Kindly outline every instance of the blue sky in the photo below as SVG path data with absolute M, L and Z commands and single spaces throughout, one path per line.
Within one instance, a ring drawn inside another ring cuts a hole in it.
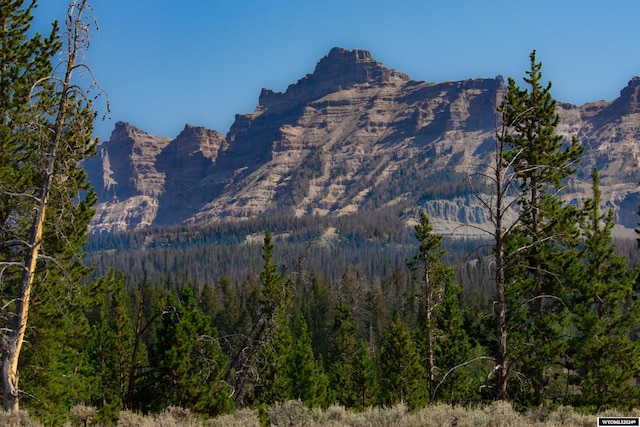
M 580 105 L 591 101 L 615 99 L 633 76 L 640 75 L 640 0 L 539 0 L 535 1 L 505 0 L 313 0 L 92 0 L 100 30 L 94 31 L 87 60 L 100 84 L 108 93 L 111 109 L 110 119 L 96 122 L 96 136 L 107 140 L 116 120 L 127 121 L 151 134 L 175 137 L 187 123 L 214 129 L 226 134 L 237 113 L 250 113 L 256 107 L 261 87 L 282 91 L 315 68 L 316 63 L 334 46 L 369 50 L 375 59 L 418 80 L 434 82 L 472 78 L 514 77 L 520 83 L 528 64 L 529 53 L 536 48 L 538 60 L 543 61 L 543 77 L 553 82 L 552 94 L 559 100 Z M 68 2 L 64 0 L 39 0 L 34 26 L 39 30 L 54 18 L 63 19 Z

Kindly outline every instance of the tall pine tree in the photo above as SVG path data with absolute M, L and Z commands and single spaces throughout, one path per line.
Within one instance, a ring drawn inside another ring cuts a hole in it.
M 87 290 L 78 288 L 89 270 L 81 261 L 89 222 L 93 215 L 92 206 L 96 201 L 95 193 L 90 190 L 86 175 L 79 163 L 95 151 L 95 143 L 91 137 L 95 114 L 90 96 L 71 78 L 82 63 L 84 53 L 88 47 L 90 26 L 86 21 L 91 8 L 86 0 L 71 1 L 65 23 L 66 47 L 62 52 L 61 74 L 54 75 L 53 62 L 62 45 L 57 24 L 53 25 L 51 33 L 46 39 L 38 34 L 29 37 L 29 26 L 35 2 L 17 1 L 3 2 L 0 11 L 2 23 L 0 86 L 0 143 L 2 147 L 0 158 L 0 237 L 2 241 L 0 256 L 3 314 L 2 383 L 5 410 L 18 410 L 21 393 L 19 378 L 26 379 L 27 375 L 19 375 L 20 358 L 27 334 L 40 333 L 51 381 L 56 378 L 55 371 L 61 372 L 83 363 L 70 357 L 75 353 L 73 339 L 88 333 L 88 327 L 76 310 L 86 302 Z M 47 327 L 46 318 L 67 319 Z M 49 329 L 29 328 L 39 323 Z M 36 337 L 31 336 L 27 342 L 37 343 Z M 56 386 L 64 387 L 64 382 L 58 380 Z M 69 308 L 75 313 L 64 313 Z
M 438 337 L 440 336 L 437 326 L 443 301 L 447 298 L 445 291 L 452 291 L 453 270 L 449 267 L 444 265 L 440 259 L 446 251 L 441 249 L 442 236 L 434 233 L 428 217 L 425 212 L 421 212 L 420 222 L 415 226 L 415 236 L 419 243 L 419 248 L 412 261 L 407 263 L 415 275 L 422 288 L 423 305 L 422 309 L 424 327 L 420 335 L 424 337 L 425 368 L 427 377 L 427 388 L 430 398 L 434 395 L 436 383 L 436 374 L 438 370 L 440 361 L 436 359 Z M 443 355 L 443 362 L 449 355 Z M 453 301 L 448 299 L 449 304 Z
M 624 257 L 616 254 L 612 234 L 614 223 L 613 210 L 601 214 L 600 178 L 597 169 L 592 173 L 593 187 L 593 197 L 585 201 L 587 217 L 582 226 L 586 238 L 582 255 L 584 262 L 583 278 L 577 282 L 576 292 L 569 302 L 573 313 L 575 333 L 567 356 L 568 367 L 576 374 L 574 382 L 578 392 L 569 397 L 571 404 L 595 411 L 615 408 L 626 409 L 636 406 L 640 395 L 636 386 L 632 384 L 633 380 L 640 377 L 640 345 L 629 335 L 640 320 L 640 304 L 637 300 L 635 286 L 639 269 L 629 267 Z
M 257 291 L 256 296 L 258 303 L 252 328 L 244 340 L 243 344 L 230 363 L 225 376 L 227 382 L 231 384 L 232 399 L 239 405 L 243 402 L 247 394 L 251 392 L 258 374 L 258 367 L 257 362 L 262 346 L 272 344 L 275 330 L 286 318 L 286 314 L 291 301 L 291 286 L 284 274 L 279 271 L 279 267 L 273 262 L 273 252 L 274 246 L 271 233 L 267 230 L 265 234 L 263 246 L 263 255 L 264 265 L 260 275 L 261 286 Z
M 574 172 L 583 149 L 575 137 L 568 143 L 555 132 L 560 120 L 550 90 L 552 84 L 542 85 L 541 63 L 537 62 L 534 50 L 530 56 L 531 67 L 523 81 L 529 85 L 529 89 L 521 89 L 512 78 L 509 79 L 507 92 L 499 109 L 504 125 L 509 131 L 502 135 L 508 149 L 504 153 L 504 160 L 513 170 L 520 192 L 517 197 L 520 210 L 517 225 L 505 238 L 510 249 L 507 255 L 509 262 L 505 272 L 509 287 L 507 291 L 513 358 L 521 362 L 517 367 L 512 365 L 530 386 L 522 397 L 528 404 L 537 405 L 542 403 L 549 380 L 548 371 L 562 354 L 566 345 L 564 325 L 568 314 L 563 301 L 570 289 L 578 258 L 576 247 L 579 242 L 579 211 L 558 197 L 565 182 Z

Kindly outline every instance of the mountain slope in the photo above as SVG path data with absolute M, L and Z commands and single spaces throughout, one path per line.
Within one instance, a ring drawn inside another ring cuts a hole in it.
M 462 224 L 487 225 L 488 218 L 465 184 L 467 176 L 487 164 L 495 130 L 495 108 L 506 88 L 502 78 L 436 83 L 414 81 L 374 60 L 368 51 L 334 48 L 317 65 L 314 71 L 280 93 L 263 89 L 253 113 L 238 115 L 225 138 L 215 131 L 189 126 L 173 140 L 151 136 L 124 123 L 118 123 L 110 140 L 101 145 L 99 155 L 85 164 L 99 195 L 98 213 L 92 224 L 92 231 L 110 231 L 140 228 L 152 224 L 206 223 L 224 218 L 242 219 L 264 215 L 337 215 L 374 212 L 393 207 L 409 219 L 420 209 L 426 209 L 437 231 L 473 232 L 471 228 L 458 228 Z M 604 201 L 616 210 L 618 222 L 629 228 L 634 228 L 638 203 L 640 116 L 638 104 L 639 78 L 634 78 L 614 102 L 601 101 L 580 106 L 558 103 L 562 133 L 578 136 L 587 148 L 577 176 L 568 184 L 565 197 L 578 200 L 588 195 L 590 172 L 595 165 L 601 169 Z

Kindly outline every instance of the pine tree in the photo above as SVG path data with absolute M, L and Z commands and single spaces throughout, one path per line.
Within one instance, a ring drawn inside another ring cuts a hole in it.
M 392 318 L 398 314 L 406 315 L 409 310 L 407 308 L 407 282 L 406 271 L 397 267 L 389 278 L 383 280 L 381 286 L 382 293 L 385 297 L 389 313 Z M 405 323 L 409 324 L 413 324 L 413 319 L 404 318 Z
M 94 395 L 96 379 L 87 350 L 87 343 L 91 335 L 91 331 L 87 313 L 93 312 L 103 299 L 102 280 L 92 286 L 64 287 L 58 288 L 48 287 L 49 292 L 39 292 L 32 296 L 33 304 L 29 315 L 30 330 L 26 337 L 19 366 L 21 389 L 29 392 L 21 395 L 20 404 L 33 416 L 48 424 L 55 425 L 62 424 L 67 416 L 69 407 L 87 399 Z
M 199 307 L 204 314 L 213 319 L 219 313 L 221 308 L 221 304 L 219 298 L 219 294 L 214 290 L 214 286 L 210 285 L 203 285 L 198 297 Z
M 386 334 L 391 323 L 392 316 L 389 310 L 386 296 L 379 287 L 372 286 L 367 292 L 366 296 L 365 313 L 366 314 L 364 328 L 365 330 L 366 340 L 373 350 L 378 344 Z
M 3 157 L 2 167 L 8 169 L 18 166 L 13 158 L 9 157 L 13 150 L 10 144 L 20 144 L 19 138 L 15 138 L 12 132 L 16 127 L 29 123 L 32 119 L 30 111 L 32 89 L 40 79 L 47 77 L 51 74 L 52 68 L 51 60 L 61 47 L 58 32 L 58 26 L 55 22 L 48 37 L 43 38 L 41 34 L 37 33 L 29 37 L 33 11 L 37 6 L 37 1 L 13 0 L 4 2 L 0 8 L 0 17 L 3 29 L 2 38 L 0 81 L 0 111 L 4 112 L 0 119 L 2 135 L 0 143 L 4 144 L 0 153 Z M 10 212 L 3 209 L 1 213 L 6 214 Z M 2 196 L 7 197 L 7 193 Z
M 82 279 L 91 270 L 82 263 L 83 249 L 96 195 L 89 187 L 86 175 L 79 163 L 94 152 L 95 144 L 91 137 L 94 114 L 90 97 L 71 77 L 81 64 L 82 55 L 88 46 L 90 26 L 85 21 L 90 10 L 87 0 L 72 2 L 66 21 L 66 44 L 61 76 L 53 76 L 52 64 L 61 45 L 56 23 L 47 39 L 35 34 L 29 38 L 29 24 L 35 1 L 23 8 L 23 1 L 4 2 L 0 8 L 2 24 L 0 86 L 0 103 L 3 112 L 0 121 L 0 205 L 0 237 L 3 243 L 0 256 L 3 308 L 2 318 L 7 324 L 3 328 L 2 373 L 5 410 L 18 410 L 20 391 L 18 379 L 27 380 L 27 375 L 19 375 L 20 358 L 26 334 L 39 333 L 41 337 L 30 336 L 27 342 L 43 344 L 41 361 L 47 360 L 49 377 L 41 382 L 51 381 L 48 390 L 66 391 L 58 395 L 72 394 L 61 380 L 53 387 L 55 375 L 76 364 L 79 372 L 85 364 L 71 357 L 78 343 L 72 340 L 88 333 L 88 324 L 82 321 L 78 307 L 86 308 L 86 301 L 74 301 L 81 295 L 90 295 L 86 290 L 79 289 Z M 54 315 L 58 321 L 62 315 L 64 320 L 48 326 L 45 318 Z M 37 370 L 28 370 L 30 376 L 36 375 Z M 66 381 L 67 387 L 73 387 L 73 381 Z M 45 330 L 31 326 L 44 325 Z
M 382 346 L 378 358 L 378 365 L 381 405 L 393 405 L 403 401 L 412 409 L 424 406 L 428 401 L 428 392 L 425 381 L 425 369 L 421 363 L 418 351 L 409 331 L 398 316 L 393 321 L 391 329 Z
M 274 246 L 271 233 L 267 230 L 265 234 L 263 246 L 263 255 L 264 265 L 260 275 L 261 286 L 257 296 L 258 303 L 252 328 L 239 351 L 232 360 L 225 375 L 225 379 L 231 384 L 232 397 L 237 405 L 243 404 L 245 397 L 254 387 L 257 371 L 256 361 L 262 346 L 271 344 L 274 337 L 274 331 L 286 318 L 286 314 L 291 301 L 291 287 L 284 274 L 279 272 L 279 268 L 273 261 L 273 252 Z
M 578 258 L 576 248 L 579 242 L 579 210 L 561 200 L 558 193 L 562 188 L 565 180 L 575 172 L 574 166 L 580 159 L 583 148 L 575 137 L 568 143 L 555 132 L 559 122 L 556 105 L 551 95 L 551 84 L 542 86 L 541 63 L 537 63 L 534 50 L 530 55 L 531 67 L 524 80 L 531 88 L 522 91 L 510 77 L 506 95 L 498 110 L 501 114 L 504 125 L 510 131 L 503 134 L 507 149 L 504 153 L 504 160 L 513 170 L 520 192 L 517 198 L 520 210 L 517 226 L 505 237 L 509 262 L 506 270 L 510 311 L 509 319 L 515 353 L 513 359 L 521 361 L 517 371 L 530 382 L 529 397 L 524 398 L 529 404 L 538 405 L 542 403 L 544 392 L 549 380 L 547 373 L 563 352 L 566 343 L 563 337 L 567 312 L 562 301 L 572 282 L 571 275 Z
M 461 308 L 460 296 L 462 292 L 462 288 L 450 280 L 445 283 L 442 305 L 435 322 L 438 333 L 434 355 L 438 369 L 435 379 L 437 383 L 430 398 L 431 400 L 460 401 L 476 398 L 476 391 L 480 385 L 478 379 L 472 376 L 470 368 L 465 364 L 473 359 L 473 349 L 469 337 L 465 328 L 463 312 Z
M 364 340 L 359 340 L 358 347 L 353 362 L 352 381 L 357 397 L 352 407 L 358 410 L 363 411 L 377 404 L 379 397 L 379 388 L 375 364 L 371 357 L 369 350 Z
M 430 396 L 433 396 L 436 383 L 436 372 L 438 368 L 436 357 L 437 337 L 439 333 L 437 329 L 437 321 L 442 303 L 445 298 L 445 292 L 454 288 L 448 285 L 453 279 L 453 270 L 440 261 L 445 251 L 440 248 L 443 236 L 435 234 L 426 213 L 421 212 L 420 222 L 415 227 L 415 236 L 420 244 L 412 262 L 406 262 L 417 277 L 423 288 L 422 293 L 424 304 L 424 332 L 426 361 L 427 387 Z
M 256 368 L 258 372 L 258 378 L 251 397 L 252 405 L 267 407 L 277 403 L 283 403 L 292 398 L 292 387 L 290 375 L 290 368 L 293 355 L 293 340 L 290 326 L 285 313 L 280 313 L 277 319 L 274 333 L 271 342 L 261 346 L 256 360 Z
M 321 360 L 316 360 L 312 347 L 312 341 L 304 318 L 298 319 L 299 327 L 299 332 L 293 350 L 289 369 L 291 381 L 292 398 L 299 399 L 310 407 L 322 406 L 328 403 L 326 400 L 328 381 L 327 376 L 325 375 Z
M 583 278 L 578 283 L 577 291 L 570 302 L 574 319 L 575 335 L 566 361 L 575 373 L 579 392 L 571 397 L 571 404 L 599 412 L 611 408 L 627 409 L 636 405 L 640 395 L 631 380 L 640 377 L 640 345 L 630 337 L 631 330 L 640 320 L 640 305 L 636 297 L 635 284 L 639 269 L 628 267 L 625 258 L 616 254 L 612 236 L 614 224 L 613 209 L 604 214 L 600 212 L 601 197 L 599 175 L 597 169 L 592 173 L 593 187 L 593 196 L 584 203 L 588 218 L 582 226 L 586 238 L 582 256 L 584 260 Z
M 129 401 L 128 390 L 132 370 L 133 352 L 135 341 L 135 332 L 132 320 L 127 305 L 128 296 L 124 286 L 124 279 L 122 275 L 111 272 L 109 276 L 102 279 L 110 289 L 110 293 L 106 295 L 97 320 L 93 325 L 87 351 L 93 372 L 91 376 L 95 386 L 91 403 L 101 409 L 103 421 L 113 422 L 119 413 Z
M 227 358 L 222 352 L 217 341 L 217 331 L 210 326 L 210 320 L 200 312 L 192 289 L 188 287 L 181 292 L 179 304 L 170 294 L 166 299 L 161 324 L 157 330 L 157 341 L 151 354 L 153 387 L 148 409 L 158 410 L 170 406 L 176 406 L 212 416 L 227 412 L 233 409 L 233 403 L 229 397 L 229 390 L 221 378 L 227 363 Z
M 249 323 L 250 318 L 249 313 L 241 302 L 239 292 L 233 284 L 229 277 L 223 276 L 217 283 L 218 292 L 221 294 L 221 301 L 222 309 L 218 310 L 212 322 L 219 332 L 222 348 L 229 354 L 235 354 L 240 350 L 243 343 L 242 336 L 248 333 L 250 327 Z
M 134 284 L 129 287 L 129 297 L 131 301 L 131 310 L 135 313 L 134 324 L 134 339 L 127 385 L 128 407 L 133 408 L 139 408 L 143 405 L 138 386 L 138 380 L 144 377 L 144 367 L 148 367 L 149 351 L 156 344 L 156 319 L 164 313 L 164 308 L 157 310 L 161 305 L 162 296 L 157 286 L 152 286 L 147 279 L 145 274 L 145 276 L 140 284 Z
M 359 398 L 356 386 L 353 381 L 354 375 L 354 360 L 358 347 L 357 335 L 358 327 L 356 323 L 351 319 L 352 314 L 350 309 L 344 301 L 340 300 L 338 304 L 338 309 L 335 317 L 331 348 L 328 358 L 328 373 L 330 394 L 333 401 L 346 407 L 351 407 L 355 405 Z
M 330 340 L 326 338 L 331 336 L 337 303 L 329 285 L 314 273 L 311 280 L 311 285 L 308 293 L 304 299 L 304 304 L 302 310 L 311 335 L 314 354 L 321 356 L 323 360 L 327 360 L 330 349 Z

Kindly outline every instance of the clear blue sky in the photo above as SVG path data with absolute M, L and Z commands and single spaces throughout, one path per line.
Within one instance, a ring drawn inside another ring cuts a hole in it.
M 472 78 L 515 77 L 520 83 L 528 64 L 528 55 L 534 48 L 543 64 L 543 77 L 553 82 L 553 95 L 559 100 L 580 105 L 592 101 L 614 99 L 633 76 L 640 75 L 640 1 L 632 0 L 394 0 L 92 0 L 100 30 L 92 34 L 92 43 L 87 59 L 99 82 L 108 93 L 111 106 L 111 119 L 96 123 L 96 135 L 107 140 L 116 120 L 127 121 L 151 134 L 175 137 L 187 123 L 207 127 L 226 134 L 237 113 L 250 113 L 256 107 L 261 87 L 282 91 L 315 68 L 316 63 L 334 46 L 369 50 L 375 59 L 418 80 L 434 82 Z M 63 18 L 68 2 L 64 0 L 41 0 L 34 26 L 41 28 L 53 18 Z

